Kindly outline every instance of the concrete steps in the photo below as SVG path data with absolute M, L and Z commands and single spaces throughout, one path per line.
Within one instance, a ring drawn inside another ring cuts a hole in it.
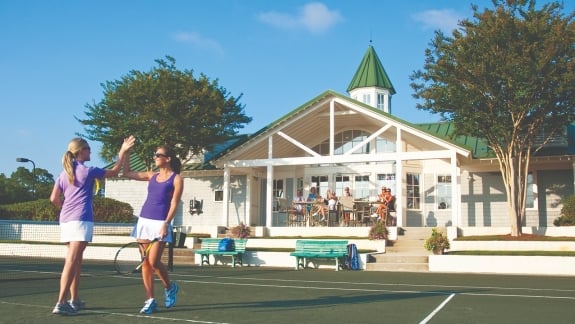
M 431 235 L 431 228 L 400 228 L 398 232 L 398 240 L 390 242 L 390 245 L 386 247 L 386 254 L 375 254 L 371 255 L 366 266 L 366 271 L 419 272 L 429 272 L 429 260 L 428 256 L 432 254 L 423 247 L 424 241 Z
M 394 254 L 383 254 L 375 255 L 374 261 L 370 258 L 366 266 L 366 271 L 384 271 L 399 272 L 403 271 L 408 272 L 429 272 L 428 256 L 424 255 L 395 255 Z
M 182 265 L 193 265 L 195 261 L 194 254 L 191 248 L 173 248 L 173 266 Z M 162 262 L 167 265 L 168 261 L 168 250 L 166 249 L 162 256 Z

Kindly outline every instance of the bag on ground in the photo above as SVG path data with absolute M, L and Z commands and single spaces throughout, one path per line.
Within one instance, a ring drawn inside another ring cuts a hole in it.
M 347 245 L 347 252 L 346 256 L 345 265 L 344 265 L 347 270 L 359 270 L 360 266 L 359 265 L 359 258 L 356 244 L 351 243 Z

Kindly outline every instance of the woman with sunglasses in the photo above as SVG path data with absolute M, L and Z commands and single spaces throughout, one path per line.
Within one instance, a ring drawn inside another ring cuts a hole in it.
M 172 150 L 165 146 L 159 146 L 154 155 L 155 165 L 159 171 L 139 172 L 131 171 L 128 158 L 124 163 L 123 176 L 135 180 L 148 181 L 148 193 L 132 235 L 140 244 L 141 251 L 145 251 L 151 241 L 159 237 L 160 241 L 152 246 L 142 267 L 142 277 L 146 298 L 144 305 L 139 312 L 143 314 L 151 314 L 157 310 L 157 303 L 154 297 L 154 274 L 158 276 L 164 288 L 164 307 L 169 308 L 175 305 L 179 288 L 177 284 L 170 280 L 167 268 L 161 261 L 162 254 L 167 243 L 171 243 L 173 239 L 172 221 L 181 199 L 183 188 L 183 181 L 180 175 L 181 163 Z
M 84 251 L 88 243 L 92 240 L 94 224 L 93 215 L 93 190 L 97 179 L 117 176 L 128 152 L 134 144 L 135 139 L 131 136 L 125 139 L 118 155 L 118 159 L 113 168 L 108 170 L 101 168 L 85 166 L 85 162 L 90 160 L 91 149 L 87 141 L 81 138 L 74 138 L 69 142 L 67 150 L 63 155 L 62 162 L 64 170 L 57 178 L 50 196 L 50 202 L 60 209 L 59 219 L 61 242 L 67 243 L 67 251 L 63 268 L 60 279 L 60 287 L 58 300 L 52 312 L 61 315 L 76 315 L 77 311 L 85 307 L 85 303 L 79 298 L 79 284 Z

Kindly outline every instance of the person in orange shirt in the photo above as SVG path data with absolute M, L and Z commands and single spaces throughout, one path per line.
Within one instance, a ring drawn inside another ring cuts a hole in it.
M 392 197 L 389 189 L 384 186 L 383 186 L 379 195 L 378 194 L 378 199 L 379 203 L 377 207 L 376 214 L 380 216 L 378 217 L 382 220 L 385 220 L 387 214 L 388 204 Z

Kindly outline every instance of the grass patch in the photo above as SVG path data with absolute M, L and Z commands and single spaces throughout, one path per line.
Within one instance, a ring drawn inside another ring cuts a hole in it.
M 515 237 L 508 234 L 504 235 L 492 235 L 470 236 L 464 236 L 454 239 L 454 241 L 575 241 L 575 237 L 559 236 L 561 237 L 553 236 L 549 236 L 530 234 L 522 234 L 522 236 L 516 237 Z
M 470 251 L 450 251 L 445 254 L 450 255 L 463 255 L 496 256 L 551 256 L 571 257 L 575 256 L 575 251 L 545 251 L 541 250 L 525 251 L 498 251 L 472 250 Z

